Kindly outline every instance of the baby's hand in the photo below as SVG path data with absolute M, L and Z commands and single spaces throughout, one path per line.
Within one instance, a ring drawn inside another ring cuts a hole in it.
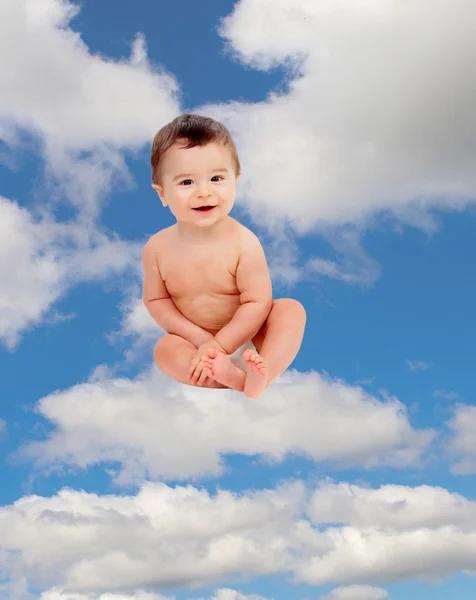
M 201 359 L 206 353 L 209 348 L 214 348 L 221 352 L 226 353 L 220 345 L 216 342 L 214 338 L 212 338 L 201 345 L 197 350 L 190 364 L 189 375 L 191 384 L 201 386 L 205 383 L 208 377 L 203 370 L 204 365 Z

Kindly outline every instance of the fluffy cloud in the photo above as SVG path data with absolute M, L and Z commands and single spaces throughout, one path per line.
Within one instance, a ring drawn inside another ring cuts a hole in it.
M 123 151 L 138 149 L 152 136 L 155 130 L 178 113 L 177 93 L 178 87 L 173 77 L 148 62 L 144 39 L 140 36 L 133 42 L 131 57 L 114 60 L 91 54 L 78 33 L 70 27 L 80 8 L 67 0 L 6 0 L 0 4 L 0 17 L 3 27 L 0 45 L 0 138 L 11 150 L 21 146 L 24 130 L 39 140 L 39 151 L 45 162 L 46 179 L 49 189 L 48 200 L 33 214 L 6 199 L 0 197 L 0 339 L 10 350 L 15 347 L 22 331 L 39 323 L 68 288 L 78 282 L 105 278 L 138 263 L 140 246 L 109 238 L 96 228 L 95 219 L 100 209 L 100 198 L 116 184 L 131 185 Z M 52 216 L 52 203 L 65 196 L 77 209 L 77 221 L 59 224 Z M 2 162 L 7 165 L 12 162 L 7 153 Z M 10 268 L 13 255 L 17 268 Z
M 329 523 L 328 529 L 322 534 L 308 532 L 308 558 L 296 569 L 296 580 L 310 584 L 368 582 L 386 582 L 415 577 L 428 578 L 441 578 L 456 570 L 471 574 L 476 566 L 474 547 L 476 543 L 476 503 L 444 489 L 421 486 L 414 488 L 402 486 L 384 486 L 377 490 L 344 484 L 324 484 L 315 493 L 309 503 L 309 514 L 313 522 L 322 529 L 323 523 Z
M 69 591 L 111 591 L 111 581 L 116 591 L 149 587 L 162 588 L 179 585 L 202 585 L 234 573 L 258 575 L 282 571 L 290 563 L 291 547 L 286 538 L 288 528 L 294 529 L 296 516 L 302 511 L 305 491 L 301 483 L 239 496 L 223 491 L 214 496 L 189 486 L 170 488 L 162 484 L 144 486 L 135 497 L 106 497 L 66 490 L 51 498 L 26 497 L 11 506 L 0 508 L 0 551 L 5 551 L 4 568 L 9 573 L 21 572 L 39 588 L 54 584 Z M 230 593 L 216 596 L 220 600 L 230 599 Z
M 467 405 L 460 404 L 454 409 L 452 418 L 448 421 L 448 426 L 451 432 L 451 436 L 447 444 L 447 448 L 456 461 L 452 469 L 453 473 L 461 475 L 466 475 L 476 473 L 476 407 Z
M 168 587 L 208 585 L 238 573 L 243 577 L 251 578 L 274 573 L 293 573 L 295 583 L 350 585 L 333 591 L 328 599 L 350 600 L 387 598 L 383 589 L 365 587 L 370 582 L 386 582 L 413 577 L 441 577 L 454 572 L 474 572 L 476 568 L 474 549 L 476 541 L 475 503 L 445 490 L 422 487 L 389 486 L 376 490 L 342 484 L 335 486 L 325 482 L 313 493 L 299 481 L 275 489 L 235 494 L 221 490 L 213 495 L 190 486 L 173 488 L 162 484 L 144 484 L 135 496 L 103 496 L 67 490 L 49 498 L 28 495 L 12 505 L 0 508 L 0 552 L 3 557 L 3 579 L 13 581 L 19 572 L 35 589 L 50 589 L 42 600 L 62 600 L 66 598 L 80 600 L 88 593 L 87 599 L 110 600 L 105 591 L 132 594 L 133 590 L 152 589 L 157 592 Z M 217 592 L 213 600 L 263 600 L 226 589 Z M 337 508 L 325 509 L 330 490 L 337 503 Z M 310 522 L 305 515 L 316 511 L 319 504 L 324 507 L 322 520 L 314 513 Z M 417 508 L 418 497 L 434 517 L 430 518 Z M 367 525 L 376 506 L 378 511 L 377 523 Z M 137 591 L 135 596 L 125 596 L 124 600 L 144 600 Z M 404 516 L 395 524 L 395 513 L 400 510 Z M 358 497 L 349 510 L 349 495 Z M 363 589 L 374 595 L 363 596 Z
M 91 230 L 78 223 L 58 223 L 47 217 L 36 220 L 28 210 L 9 200 L 0 197 L 0 340 L 12 350 L 18 342 L 20 333 L 40 321 L 58 298 L 62 296 L 69 287 L 78 282 L 105 278 L 123 271 L 127 268 L 137 268 L 140 258 L 140 245 L 109 238 L 97 230 Z M 14 258 L 15 268 L 11 267 Z
M 121 308 L 123 317 L 119 334 L 125 336 L 136 336 L 144 343 L 148 341 L 156 340 L 161 333 L 165 333 L 151 317 L 144 305 L 141 296 L 140 298 L 137 294 L 125 300 Z
M 115 594 L 111 593 L 97 594 L 86 594 L 66 592 L 56 588 L 42 593 L 40 600 L 174 600 L 174 597 L 140 591 L 133 594 Z M 266 600 L 259 595 L 246 595 L 234 590 L 228 588 L 216 589 L 214 596 L 205 600 Z
M 111 187 L 114 178 L 127 183 L 127 170 L 121 150 L 126 148 L 137 149 L 150 139 L 156 129 L 178 113 L 177 95 L 178 87 L 173 77 L 148 62 L 144 39 L 139 35 L 133 43 L 131 56 L 126 59 L 114 60 L 91 54 L 78 33 L 72 30 L 70 25 L 80 8 L 67 0 L 4 0 L 0 6 L 0 17 L 4 33 L 0 40 L 0 133 L 7 144 L 16 145 L 15 128 L 20 128 L 39 136 L 48 171 L 56 180 L 61 190 L 83 213 L 93 216 L 98 212 L 98 198 Z
M 121 322 L 119 328 L 108 334 L 108 339 L 111 344 L 117 347 L 120 344 L 125 345 L 123 354 L 125 359 L 125 364 L 138 363 L 143 360 L 148 362 L 153 354 L 153 349 L 159 337 L 165 333 L 151 317 L 147 311 L 142 301 L 141 295 L 141 291 L 137 285 L 119 307 L 122 315 Z M 121 364 L 117 364 L 113 369 L 109 367 L 109 377 L 121 368 Z
M 173 597 L 168 597 L 158 594 L 140 591 L 133 594 L 117 594 L 111 593 L 89 594 L 73 593 L 55 588 L 42 593 L 40 599 L 41 600 L 173 600 Z
M 164 376 L 154 367 L 150 373 L 145 373 L 136 380 L 100 378 L 48 396 L 38 402 L 37 411 L 54 424 L 55 428 L 44 441 L 32 442 L 22 449 L 21 454 L 36 461 L 38 466 L 66 463 L 82 467 L 107 461 L 121 463 L 115 482 L 136 482 L 144 477 L 176 479 L 223 474 L 222 454 L 258 455 L 273 461 L 281 461 L 291 454 L 297 454 L 315 461 L 331 461 L 340 466 L 361 466 L 370 468 L 381 465 L 403 467 L 418 463 L 420 456 L 435 435 L 431 430 L 415 430 L 410 426 L 404 405 L 394 398 L 379 400 L 357 387 L 323 377 L 315 373 L 303 374 L 288 372 L 273 383 L 259 400 L 248 399 L 241 394 L 230 390 L 210 390 L 177 384 Z
M 371 216 L 386 210 L 403 220 L 428 229 L 435 227 L 428 208 L 460 209 L 475 199 L 476 185 L 473 116 L 476 93 L 474 26 L 476 5 L 468 0 L 444 1 L 416 0 L 410 3 L 364 1 L 348 2 L 301 0 L 240 0 L 222 24 L 221 32 L 231 52 L 243 63 L 264 71 L 285 64 L 289 78 L 286 90 L 272 94 L 265 102 L 255 104 L 233 103 L 203 108 L 225 120 L 237 135 L 243 166 L 242 188 L 247 208 L 257 222 L 270 226 L 286 218 L 296 230 L 307 232 L 345 223 L 362 223 Z
M 452 494 L 443 488 L 424 486 L 413 488 L 396 485 L 385 485 L 376 490 L 343 483 L 337 484 L 324 484 L 312 497 L 309 504 L 309 516 L 314 523 L 329 523 L 344 522 L 360 528 L 390 528 L 397 531 L 407 531 L 424 528 L 431 529 L 452 525 L 464 527 L 469 523 L 476 523 L 476 504 L 457 494 Z
M 346 586 L 335 588 L 327 595 L 321 598 L 321 600 L 383 600 L 389 597 L 388 591 L 382 589 L 369 586 L 353 585 L 351 586 Z
M 253 594 L 249 595 L 243 594 L 235 590 L 227 588 L 223 588 L 216 591 L 215 595 L 209 600 L 266 600 L 261 596 Z

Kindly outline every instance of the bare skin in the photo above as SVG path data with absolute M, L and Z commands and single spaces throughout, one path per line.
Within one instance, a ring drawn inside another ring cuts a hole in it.
M 246 368 L 246 373 L 233 364 L 229 356 L 222 352 L 211 349 L 202 358 L 206 371 L 207 379 L 198 386 L 209 388 L 227 388 L 243 392 L 248 398 L 258 398 L 270 383 L 285 371 L 293 361 L 299 350 L 304 332 L 306 317 L 305 311 L 301 304 L 292 298 L 275 299 L 268 317 L 257 335 L 252 340 L 258 352 L 247 350 L 243 352 Z M 190 385 L 190 363 L 198 349 L 191 343 L 176 336 L 168 334 L 160 339 L 154 354 L 157 366 L 165 373 L 178 382 Z
M 240 368 L 233 364 L 228 356 L 214 349 L 209 349 L 206 355 L 202 357 L 205 371 L 210 378 L 233 389 L 239 389 L 244 392 L 247 397 L 254 398 L 259 397 L 269 384 L 269 376 L 267 367 L 259 354 L 251 350 L 247 350 L 242 354 L 246 367 L 246 375 Z
M 208 388 L 227 388 L 244 392 L 247 397 L 256 398 L 292 363 L 301 345 L 306 319 L 304 307 L 294 299 L 271 299 L 272 289 L 265 257 L 261 245 L 253 233 L 228 215 L 234 203 L 236 174 L 227 149 L 215 144 L 187 149 L 178 144 L 168 150 L 162 169 L 163 181 L 153 185 L 164 206 L 169 206 L 177 220 L 176 224 L 155 234 L 147 243 L 143 255 L 144 274 L 143 301 L 152 317 L 167 334 L 160 338 L 154 350 L 155 361 L 160 370 L 178 382 Z M 251 338 L 258 352 L 247 350 L 243 354 L 247 372 L 234 365 L 224 349 L 239 346 Z M 214 207 L 210 212 L 197 212 L 197 207 Z
M 199 344 L 172 334 L 164 335 L 159 341 L 154 352 L 155 361 L 160 370 L 178 382 L 208 388 L 227 388 L 243 392 L 247 397 L 257 398 L 265 391 L 271 382 L 289 367 L 300 349 L 307 316 L 302 305 L 294 299 L 283 298 L 274 300 L 268 316 L 252 340 L 257 351 L 246 350 L 242 355 L 245 362 L 246 372 L 234 365 L 228 355 L 215 349 L 210 349 L 200 356 L 205 377 L 197 381 L 190 381 L 190 366 L 196 355 Z M 163 235 L 155 240 L 162 287 L 151 292 L 156 297 L 170 297 L 182 316 L 202 328 L 204 335 L 214 335 L 231 320 L 240 304 L 240 294 L 233 274 L 236 269 L 236 253 L 239 243 L 241 225 L 234 221 L 227 232 L 226 241 L 215 240 L 212 244 L 214 260 L 206 259 L 200 244 L 196 247 L 190 242 L 182 242 L 172 227 L 159 233 Z M 203 250 L 210 253 L 210 245 L 206 244 Z M 208 287 L 209 291 L 206 295 L 202 290 Z

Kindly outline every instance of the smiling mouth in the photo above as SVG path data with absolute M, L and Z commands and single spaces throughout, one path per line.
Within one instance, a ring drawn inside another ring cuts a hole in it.
M 206 206 L 202 207 L 198 207 L 193 209 L 194 210 L 204 212 L 209 212 L 215 208 L 215 206 Z

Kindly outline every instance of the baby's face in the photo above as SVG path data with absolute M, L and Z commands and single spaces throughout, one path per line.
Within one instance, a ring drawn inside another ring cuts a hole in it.
M 166 153 L 161 168 L 161 184 L 153 186 L 158 193 L 164 206 L 168 206 L 178 222 L 190 224 L 200 227 L 209 226 L 225 218 L 232 209 L 236 194 L 236 179 L 235 167 L 231 152 L 228 147 L 222 144 L 213 143 L 186 149 L 183 143 L 176 143 Z M 215 207 L 211 210 L 201 211 L 196 209 L 207 206 Z

